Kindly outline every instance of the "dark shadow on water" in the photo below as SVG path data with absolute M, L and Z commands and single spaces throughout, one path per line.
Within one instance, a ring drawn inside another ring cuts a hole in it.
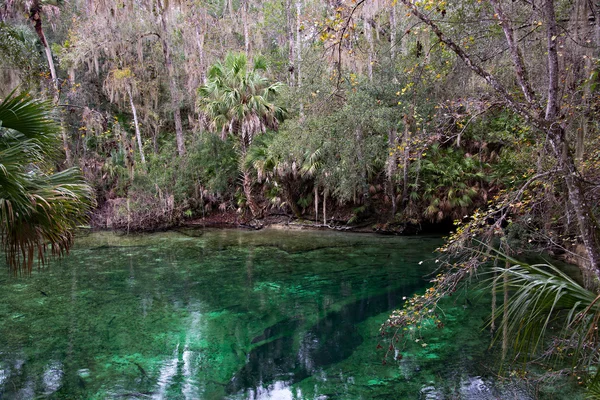
M 290 333 L 294 331 L 301 325 L 302 321 L 300 318 L 296 317 L 297 318 L 287 318 L 269 327 L 264 330 L 263 334 L 255 337 L 251 342 L 251 344 L 255 344 L 272 338 Z
M 408 296 L 418 290 L 419 286 L 403 286 L 378 295 L 369 296 L 344 306 L 338 311 L 330 313 L 304 332 L 297 345 L 294 340 L 294 336 L 301 327 L 301 321 L 297 319 L 286 319 L 266 329 L 263 334 L 253 339 L 252 343 L 257 343 L 277 336 L 284 335 L 254 348 L 248 355 L 246 363 L 242 369 L 238 371 L 226 386 L 226 392 L 230 395 L 266 386 L 277 380 L 295 383 L 309 377 L 323 368 L 348 358 L 363 341 L 363 337 L 357 332 L 356 325 L 368 318 L 396 308 L 402 300 L 402 296 Z

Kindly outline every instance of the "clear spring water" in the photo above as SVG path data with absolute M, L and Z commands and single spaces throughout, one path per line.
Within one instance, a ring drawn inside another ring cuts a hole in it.
M 405 298 L 427 287 L 427 275 L 436 268 L 434 249 L 442 243 L 437 237 L 387 237 L 364 234 L 267 230 L 257 232 L 224 230 L 120 236 L 110 233 L 95 233 L 78 239 L 76 247 L 69 256 L 28 277 L 14 277 L 0 273 L 0 397 L 4 399 L 57 398 L 74 399 L 138 398 L 175 399 L 486 399 L 509 398 L 532 399 L 537 397 L 577 399 L 566 381 L 547 382 L 542 386 L 493 380 L 497 367 L 494 354 L 487 351 L 490 338 L 481 325 L 490 308 L 486 301 L 472 296 L 459 296 L 444 303 L 446 328 L 432 331 L 421 340 L 408 342 L 401 361 L 382 362 L 387 343 L 378 350 L 380 324 Z

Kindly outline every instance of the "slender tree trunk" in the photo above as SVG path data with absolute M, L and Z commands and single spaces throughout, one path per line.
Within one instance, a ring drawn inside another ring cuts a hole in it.
M 327 194 L 327 188 L 324 188 L 323 197 L 323 217 L 324 225 L 328 224 L 327 223 L 326 210 Z
M 554 0 L 544 0 L 545 4 L 544 7 L 546 22 L 547 49 L 548 75 L 547 106 L 546 108 L 545 119 L 552 124 L 556 123 L 559 106 L 559 86 L 559 66 L 556 42 L 558 31 L 555 18 L 554 4 Z
M 600 58 L 600 5 L 598 4 L 591 3 L 592 12 L 594 16 L 595 24 L 594 34 L 595 44 L 596 49 L 595 54 L 596 59 Z
M 206 25 L 206 17 L 205 13 L 202 13 L 203 24 L 204 24 L 202 31 L 199 26 L 199 22 L 197 20 L 195 24 L 196 42 L 198 49 L 199 63 L 198 67 L 200 70 L 202 84 L 206 83 L 206 76 L 205 55 L 204 48 Z
M 389 152 L 387 164 L 387 173 L 389 188 L 389 193 L 392 205 L 392 217 L 393 219 L 397 211 L 396 193 L 394 179 L 397 169 L 397 158 L 396 153 L 397 133 L 395 127 L 394 129 L 390 129 L 388 136 L 388 150 Z
M 315 194 L 315 221 L 317 224 L 318 220 L 319 202 L 318 185 L 315 184 L 314 190 Z
M 406 115 L 404 117 L 404 133 L 403 144 L 404 148 L 403 161 L 403 186 L 402 199 L 401 201 L 402 207 L 405 207 L 408 202 L 408 171 L 409 167 L 410 147 L 410 134 L 411 124 L 412 118 Z
M 582 163 L 584 156 L 584 148 L 585 138 L 588 132 L 588 117 L 584 116 L 581 121 L 581 123 L 577 131 L 575 149 L 575 157 L 578 163 Z
M 161 39 L 164 57 L 169 79 L 169 86 L 171 98 L 171 107 L 174 114 L 174 118 L 176 134 L 177 149 L 180 157 L 185 155 L 185 142 L 183 132 L 181 116 L 179 105 L 180 98 L 175 75 L 169 44 L 167 39 L 168 33 L 165 14 L 168 10 L 162 9 L 160 12 L 162 31 Z
M 136 134 L 136 138 L 139 150 L 141 160 L 144 165 L 146 164 L 145 156 L 144 155 L 141 136 L 137 114 L 137 111 L 134 103 L 133 98 L 132 92 L 130 87 L 127 88 L 130 101 L 130 104 L 132 111 L 134 119 L 134 125 Z
M 56 72 L 50 47 L 46 44 L 44 46 L 45 53 L 49 67 L 51 74 L 52 79 L 56 87 L 58 85 L 58 81 Z
M 361 182 L 356 182 L 355 189 L 355 194 L 354 203 L 357 204 L 356 195 L 356 189 L 360 186 L 361 193 L 361 198 L 358 203 L 362 203 L 362 199 L 364 199 L 364 196 L 362 196 L 366 191 L 368 194 L 367 172 L 364 159 L 363 148 L 363 132 L 361 127 L 357 125 L 355 132 L 355 148 L 357 149 L 356 154 L 358 160 L 358 164 L 361 169 Z
M 160 129 L 160 128 L 159 124 L 156 124 L 155 128 L 154 126 L 153 143 L 153 152 L 155 155 L 158 154 L 159 150 L 158 145 L 158 140 Z
M 302 52 L 301 50 L 302 48 L 300 30 L 301 32 L 301 19 L 300 21 L 301 13 L 301 8 L 302 4 L 299 0 L 296 3 L 296 51 L 295 49 L 296 57 L 296 65 L 295 67 L 296 71 L 297 85 L 301 87 L 301 74 Z
M 34 3 L 30 9 L 30 19 L 32 22 L 37 35 L 44 49 L 47 61 L 50 70 L 52 81 L 57 91 L 58 89 L 58 83 L 57 76 L 50 47 L 49 46 L 46 39 L 43 31 L 41 15 L 42 7 L 39 3 L 39 1 L 34 1 Z
M 261 212 L 260 208 L 256 202 L 253 195 L 252 190 L 253 182 L 249 169 L 244 168 L 242 172 L 243 176 L 243 188 L 246 199 L 247 204 L 254 218 L 258 218 L 261 216 Z
M 533 104 L 535 100 L 535 95 L 529 81 L 525 65 L 521 51 L 514 36 L 511 22 L 505 15 L 501 5 L 500 0 L 491 0 L 495 12 L 503 29 L 513 64 L 516 77 L 523 93 L 528 103 Z
M 60 128 L 63 145 L 63 148 L 65 152 L 65 162 L 67 167 L 71 167 L 73 164 L 72 157 L 69 145 L 68 134 L 67 136 L 67 131 L 61 118 Z
M 289 62 L 290 82 L 290 86 L 296 86 L 296 58 L 295 54 L 294 31 L 295 33 L 294 22 L 292 12 L 292 0 L 286 0 L 285 6 L 286 8 L 287 30 L 288 37 L 289 55 Z
M 51 50 L 47 42 L 43 29 L 41 15 L 42 7 L 39 3 L 39 1 L 34 1 L 34 3 L 30 9 L 30 19 L 32 22 L 37 35 L 44 49 L 45 54 L 50 72 L 54 90 L 54 100 L 56 104 L 59 100 L 59 91 L 58 80 L 56 71 Z M 67 132 L 61 120 L 60 129 L 61 127 L 61 135 L 63 143 L 63 148 L 65 152 L 66 163 L 67 167 L 72 165 L 72 160 Z
M 245 53 L 247 57 L 249 54 L 250 40 L 249 35 L 248 18 L 247 14 L 248 12 L 248 0 L 241 0 L 241 5 L 242 19 L 244 34 L 244 43 Z
M 368 17 L 366 15 L 363 20 L 365 36 L 368 44 L 368 51 L 367 74 L 370 82 L 374 81 L 373 80 L 373 69 L 374 59 L 373 55 L 374 51 L 374 41 L 372 32 L 372 28 Z
M 397 8 L 396 3 L 397 2 L 393 1 L 391 7 L 392 8 L 390 16 L 390 22 L 391 36 L 390 43 L 391 41 L 390 53 L 392 61 L 394 61 L 396 57 L 397 49 L 396 45 L 397 37 Z

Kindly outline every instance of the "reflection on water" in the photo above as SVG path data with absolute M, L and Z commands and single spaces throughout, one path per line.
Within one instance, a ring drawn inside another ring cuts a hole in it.
M 489 338 L 479 330 L 487 311 L 486 306 L 463 308 L 464 301 L 447 303 L 447 329 L 434 332 L 423 342 L 406 344 L 401 361 L 382 366 L 383 353 L 377 351 L 378 329 L 390 310 L 400 305 L 402 298 L 424 288 L 427 275 L 435 266 L 430 252 L 442 242 L 438 238 L 418 237 L 395 238 L 322 232 L 286 232 L 267 230 L 258 232 L 224 231 L 194 232 L 193 236 L 175 233 L 121 237 L 104 232 L 81 238 L 71 256 L 26 279 L 0 275 L 0 398 L 15 399 L 45 398 L 264 399 L 481 398 L 533 398 L 520 386 L 504 386 L 490 378 L 494 360 L 486 351 Z
M 253 340 L 252 343 L 262 340 L 268 340 L 275 336 L 279 337 L 255 348 L 249 353 L 244 367 L 232 378 L 227 387 L 227 393 L 233 393 L 248 390 L 249 396 L 255 389 L 258 393 L 263 382 L 270 382 L 282 379 L 289 383 L 298 382 L 316 373 L 323 368 L 348 358 L 363 342 L 363 338 L 356 328 L 358 324 L 371 317 L 392 309 L 398 305 L 397 300 L 413 293 L 416 287 L 404 286 L 379 295 L 367 296 L 359 300 L 343 306 L 340 311 L 331 312 L 299 336 L 299 346 L 295 357 L 290 357 L 290 351 L 293 347 L 293 330 L 302 323 L 298 320 L 285 320 L 265 329 L 264 333 Z

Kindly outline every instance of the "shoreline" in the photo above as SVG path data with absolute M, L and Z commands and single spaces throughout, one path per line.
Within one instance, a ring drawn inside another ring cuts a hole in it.
M 219 213 L 203 218 L 197 218 L 159 226 L 153 226 L 146 229 L 134 228 L 130 229 L 126 226 L 107 224 L 98 224 L 96 219 L 89 227 L 92 231 L 109 231 L 129 233 L 150 233 L 189 228 L 233 229 L 254 230 L 260 230 L 266 228 L 284 230 L 292 230 L 337 231 L 353 233 L 374 233 L 383 235 L 406 236 L 422 234 L 447 234 L 452 231 L 453 226 L 446 223 L 432 223 L 416 224 L 396 222 L 392 223 L 388 222 L 382 223 L 378 218 L 371 218 L 355 223 L 351 223 L 345 219 L 332 219 L 325 223 L 284 214 L 270 214 L 260 218 L 246 219 L 242 216 L 232 213 Z

